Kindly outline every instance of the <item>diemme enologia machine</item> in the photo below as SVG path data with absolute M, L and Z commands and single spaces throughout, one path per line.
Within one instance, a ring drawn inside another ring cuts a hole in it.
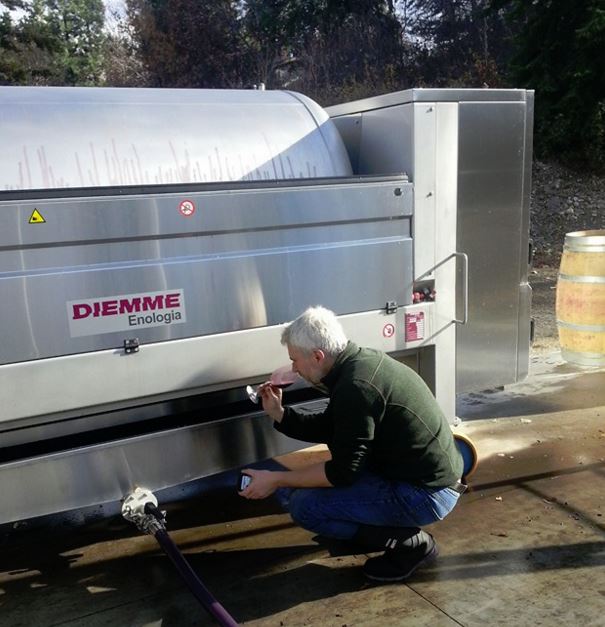
M 509 384 L 527 375 L 530 336 L 529 209 L 532 145 L 533 91 L 414 89 L 323 109 L 301 94 L 282 91 L 1 87 L 0 92 L 0 462 L 1 524 L 120 500 L 138 484 L 157 491 L 304 446 L 277 433 L 246 396 L 244 386 L 261 382 L 288 359 L 280 340 L 281 326 L 311 305 L 321 304 L 337 312 L 350 339 L 383 350 L 414 367 L 429 384 L 450 420 L 455 421 L 455 393 Z M 304 385 L 286 394 L 286 401 L 312 408 L 326 401 Z

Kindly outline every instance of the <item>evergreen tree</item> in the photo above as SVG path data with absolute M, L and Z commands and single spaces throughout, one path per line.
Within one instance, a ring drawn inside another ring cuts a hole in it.
M 420 82 L 431 86 L 460 87 L 502 86 L 506 79 L 506 69 L 510 54 L 510 41 L 513 25 L 506 21 L 506 8 L 493 9 L 489 0 L 401 0 L 398 4 L 404 30 L 415 43 L 415 58 Z
M 196 0 L 127 0 L 127 12 L 137 49 L 149 76 L 149 84 L 153 86 L 223 88 L 244 86 L 248 79 L 247 72 L 248 51 L 243 36 L 238 7 L 240 3 L 234 0 L 207 0 L 203 2 Z
M 532 2 L 499 0 L 496 6 L 507 4 L 513 8 L 512 16 L 522 27 L 516 42 L 518 49 L 511 68 L 513 76 L 518 85 L 536 89 L 536 144 L 538 151 L 571 158 L 597 168 L 604 168 L 605 162 L 605 0 L 577 0 L 572 3 L 565 0 L 536 0 Z
M 325 104 L 345 99 L 364 96 L 402 88 L 410 78 L 405 61 L 407 49 L 402 37 L 401 25 L 392 2 L 383 0 L 250 0 L 245 3 L 245 21 L 249 38 L 256 49 L 257 71 L 262 81 L 273 87 L 286 87 L 303 91 Z
M 8 11 L 4 11 L 0 19 L 0 81 L 4 84 L 55 85 L 92 85 L 98 83 L 102 76 L 102 53 L 105 36 L 103 32 L 104 18 L 104 6 L 102 0 L 34 0 L 30 2 L 4 2 L 8 9 L 21 8 L 23 16 L 15 21 Z

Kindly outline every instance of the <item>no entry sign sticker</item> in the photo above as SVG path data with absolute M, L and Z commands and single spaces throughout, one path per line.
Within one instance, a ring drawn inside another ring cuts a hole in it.
M 383 328 L 383 335 L 385 338 L 389 338 L 393 336 L 395 333 L 395 329 L 394 325 L 389 323 L 390 324 L 386 324 Z
M 179 205 L 179 211 L 183 216 L 188 217 L 192 216 L 194 213 L 196 208 L 194 203 L 190 200 L 182 200 Z

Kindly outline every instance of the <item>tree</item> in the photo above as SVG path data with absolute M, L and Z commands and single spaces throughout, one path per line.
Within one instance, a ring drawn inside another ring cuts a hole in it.
M 120 12 L 114 11 L 110 16 L 111 24 L 104 43 L 103 56 L 103 84 L 107 86 L 120 87 L 138 87 L 147 86 L 150 81 L 149 73 L 139 53 L 133 27 L 126 17 Z
M 92 85 L 100 82 L 102 70 L 102 51 L 105 36 L 103 32 L 104 16 L 104 6 L 102 0 L 34 0 L 30 2 L 4 2 L 9 9 L 19 8 L 25 13 L 21 19 L 14 21 L 6 10 L 0 18 L 0 81 L 5 84 L 60 85 Z
M 241 29 L 239 3 L 233 0 L 207 0 L 203 3 L 196 0 L 127 0 L 127 13 L 138 52 L 149 75 L 149 84 L 153 86 L 176 87 L 240 87 L 245 85 L 247 78 L 248 53 Z
M 536 89 L 536 144 L 539 152 L 566 157 L 597 168 L 605 168 L 605 57 L 603 53 L 605 46 L 605 6 L 603 0 L 580 0 L 570 3 L 565 0 L 535 0 L 530 3 L 519 0 L 498 0 L 496 7 L 505 4 L 512 7 L 512 17 L 521 27 L 516 41 L 517 51 L 512 63 L 511 71 L 519 85 Z
M 364 95 L 401 87 L 404 73 L 401 27 L 392 0 L 211 0 L 201 3 L 196 0 L 127 0 L 127 14 L 137 52 L 148 74 L 150 85 L 185 87 L 248 87 L 256 83 L 264 83 L 270 88 L 298 89 L 325 103 L 350 95 Z
M 50 30 L 60 40 L 59 57 L 59 63 L 64 76 L 64 83 L 74 85 L 93 85 L 99 82 L 102 70 L 103 48 L 106 36 L 103 31 L 105 16 L 105 9 L 103 0 L 46 0 Z
M 351 97 L 361 97 L 369 94 L 401 88 L 405 84 L 406 72 L 404 63 L 406 47 L 402 39 L 401 25 L 396 14 L 393 2 L 380 0 L 250 0 L 244 4 L 245 22 L 249 40 L 255 48 L 256 70 L 262 81 L 271 87 L 287 87 L 305 92 L 324 104 Z
M 510 53 L 511 24 L 506 21 L 506 10 L 502 7 L 496 10 L 491 7 L 490 0 L 401 0 L 398 4 L 404 30 L 415 43 L 415 61 L 421 82 L 433 86 L 444 86 L 479 87 L 486 84 L 492 87 L 501 86 L 505 81 L 506 68 Z

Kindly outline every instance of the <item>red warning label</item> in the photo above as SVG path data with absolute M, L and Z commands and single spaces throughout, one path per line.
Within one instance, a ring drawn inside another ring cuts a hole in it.
M 385 338 L 389 338 L 393 336 L 395 333 L 395 329 L 394 325 L 389 323 L 390 324 L 386 324 L 383 328 L 383 335 Z
M 425 329 L 424 316 L 424 312 L 420 311 L 421 312 L 409 313 L 405 313 L 405 338 L 406 342 L 410 342 L 424 339 Z
M 190 200 L 182 200 L 179 205 L 179 210 L 182 215 L 186 217 L 189 217 L 194 214 L 196 208 L 194 203 Z

